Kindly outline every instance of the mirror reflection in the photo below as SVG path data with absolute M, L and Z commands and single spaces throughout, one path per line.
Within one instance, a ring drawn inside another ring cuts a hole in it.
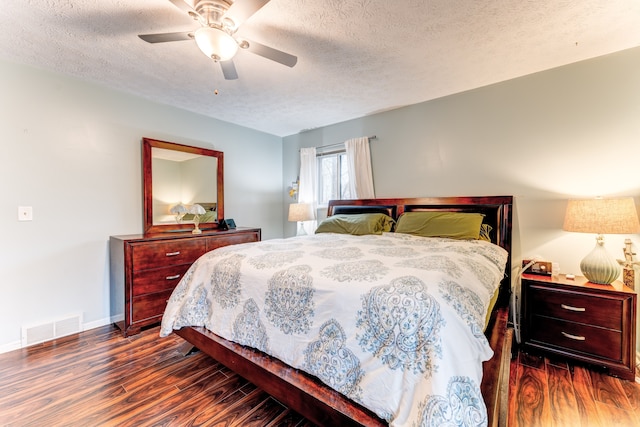
M 155 147 L 152 147 L 152 185 L 153 221 L 153 225 L 188 223 L 193 221 L 194 214 L 188 212 L 194 204 L 198 204 L 204 208 L 205 214 L 200 215 L 199 219 L 200 223 L 216 222 L 217 218 L 217 189 L 215 185 L 217 174 L 217 158 Z
M 144 233 L 175 232 L 191 231 L 195 234 L 200 232 L 198 225 L 203 230 L 217 229 L 224 216 L 223 152 L 219 151 L 147 138 L 143 138 L 142 145 L 144 205 Z

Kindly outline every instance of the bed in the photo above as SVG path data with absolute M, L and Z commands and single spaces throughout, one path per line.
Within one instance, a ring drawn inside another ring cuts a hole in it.
M 510 279 L 512 196 L 344 200 L 329 202 L 326 224 L 343 224 L 334 220 L 380 216 L 391 218 L 400 232 L 362 233 L 337 233 L 329 226 L 328 233 L 221 248 L 205 255 L 194 264 L 172 295 L 163 319 L 161 334 L 175 333 L 318 425 L 389 425 L 424 425 L 433 422 L 469 420 L 470 424 L 505 425 L 511 333 L 507 326 Z M 407 218 L 438 217 L 442 212 L 481 221 L 489 243 L 476 238 L 457 240 L 439 237 L 425 238 L 410 234 Z M 393 317 L 379 301 L 407 301 L 408 294 L 420 295 L 427 302 L 414 317 L 408 316 L 391 328 L 403 330 L 402 339 L 393 336 L 394 346 L 384 344 L 379 331 Z M 270 271 L 263 291 L 246 285 L 249 269 Z M 323 288 L 321 277 L 307 278 L 308 269 L 334 281 L 326 286 L 340 289 L 339 299 Z M 423 251 L 434 251 L 442 268 L 423 267 L 432 263 Z M 471 284 L 473 293 L 459 287 L 450 276 Z M 490 259 L 490 266 L 475 267 L 479 259 Z M 435 274 L 440 282 L 427 285 L 429 276 Z M 488 316 L 480 309 L 489 305 L 495 303 Z M 292 293 L 302 305 L 289 305 Z M 431 318 L 428 327 L 414 319 Z M 319 264 L 307 267 L 310 255 Z M 453 260 L 474 268 L 458 268 Z M 213 285 L 205 285 L 202 277 L 210 277 Z M 310 335 L 309 340 L 300 344 L 301 335 Z M 237 265 L 252 265 L 240 273 Z M 232 282 L 243 285 L 235 288 L 224 284 Z M 404 333 L 403 327 L 420 333 Z M 276 328 L 283 336 L 272 335 Z M 439 335 L 455 337 L 443 340 Z

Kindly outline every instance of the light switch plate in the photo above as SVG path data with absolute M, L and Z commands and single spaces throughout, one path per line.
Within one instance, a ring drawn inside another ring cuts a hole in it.
M 31 206 L 19 206 L 18 209 L 18 220 L 21 221 L 32 221 L 33 219 L 33 211 Z

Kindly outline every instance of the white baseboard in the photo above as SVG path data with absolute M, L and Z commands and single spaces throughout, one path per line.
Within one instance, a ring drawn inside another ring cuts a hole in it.
M 121 314 L 115 315 L 110 318 L 110 323 L 115 323 L 124 321 L 124 315 L 123 313 Z
M 117 321 L 112 318 L 109 317 L 86 323 L 83 324 L 83 331 L 85 331 L 108 325 Z
M 108 325 L 114 323 L 123 319 L 123 315 L 118 316 L 109 317 L 90 322 L 84 323 L 82 325 L 82 331 L 85 331 Z M 0 347 L 0 354 L 1 354 L 16 350 L 23 348 L 21 340 L 18 340 L 13 342 L 5 344 Z
M 21 340 L 19 340 L 0 346 L 0 354 L 16 350 L 21 348 Z

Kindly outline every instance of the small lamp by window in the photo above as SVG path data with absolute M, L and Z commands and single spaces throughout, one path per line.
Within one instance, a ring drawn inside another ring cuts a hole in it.
M 192 234 L 201 234 L 202 232 L 199 228 L 200 216 L 205 214 L 206 212 L 204 208 L 201 205 L 197 204 L 193 204 L 189 209 L 189 213 L 190 213 L 194 215 L 193 222 L 194 220 L 195 227 L 193 231 L 192 229 Z
M 313 210 L 311 204 L 301 203 L 297 203 L 289 205 L 288 221 L 294 222 L 298 222 L 298 228 L 297 235 L 305 235 L 307 234 L 302 223 L 302 222 L 312 220 L 314 219 Z
M 583 275 L 592 283 L 605 284 L 610 284 L 619 277 L 621 270 L 619 263 L 604 249 L 604 239 L 603 234 L 631 234 L 640 232 L 640 226 L 634 200 L 630 198 L 607 199 L 569 200 L 567 207 L 563 228 L 566 231 L 588 233 L 593 233 L 597 235 L 595 248 L 581 261 L 580 266 Z

